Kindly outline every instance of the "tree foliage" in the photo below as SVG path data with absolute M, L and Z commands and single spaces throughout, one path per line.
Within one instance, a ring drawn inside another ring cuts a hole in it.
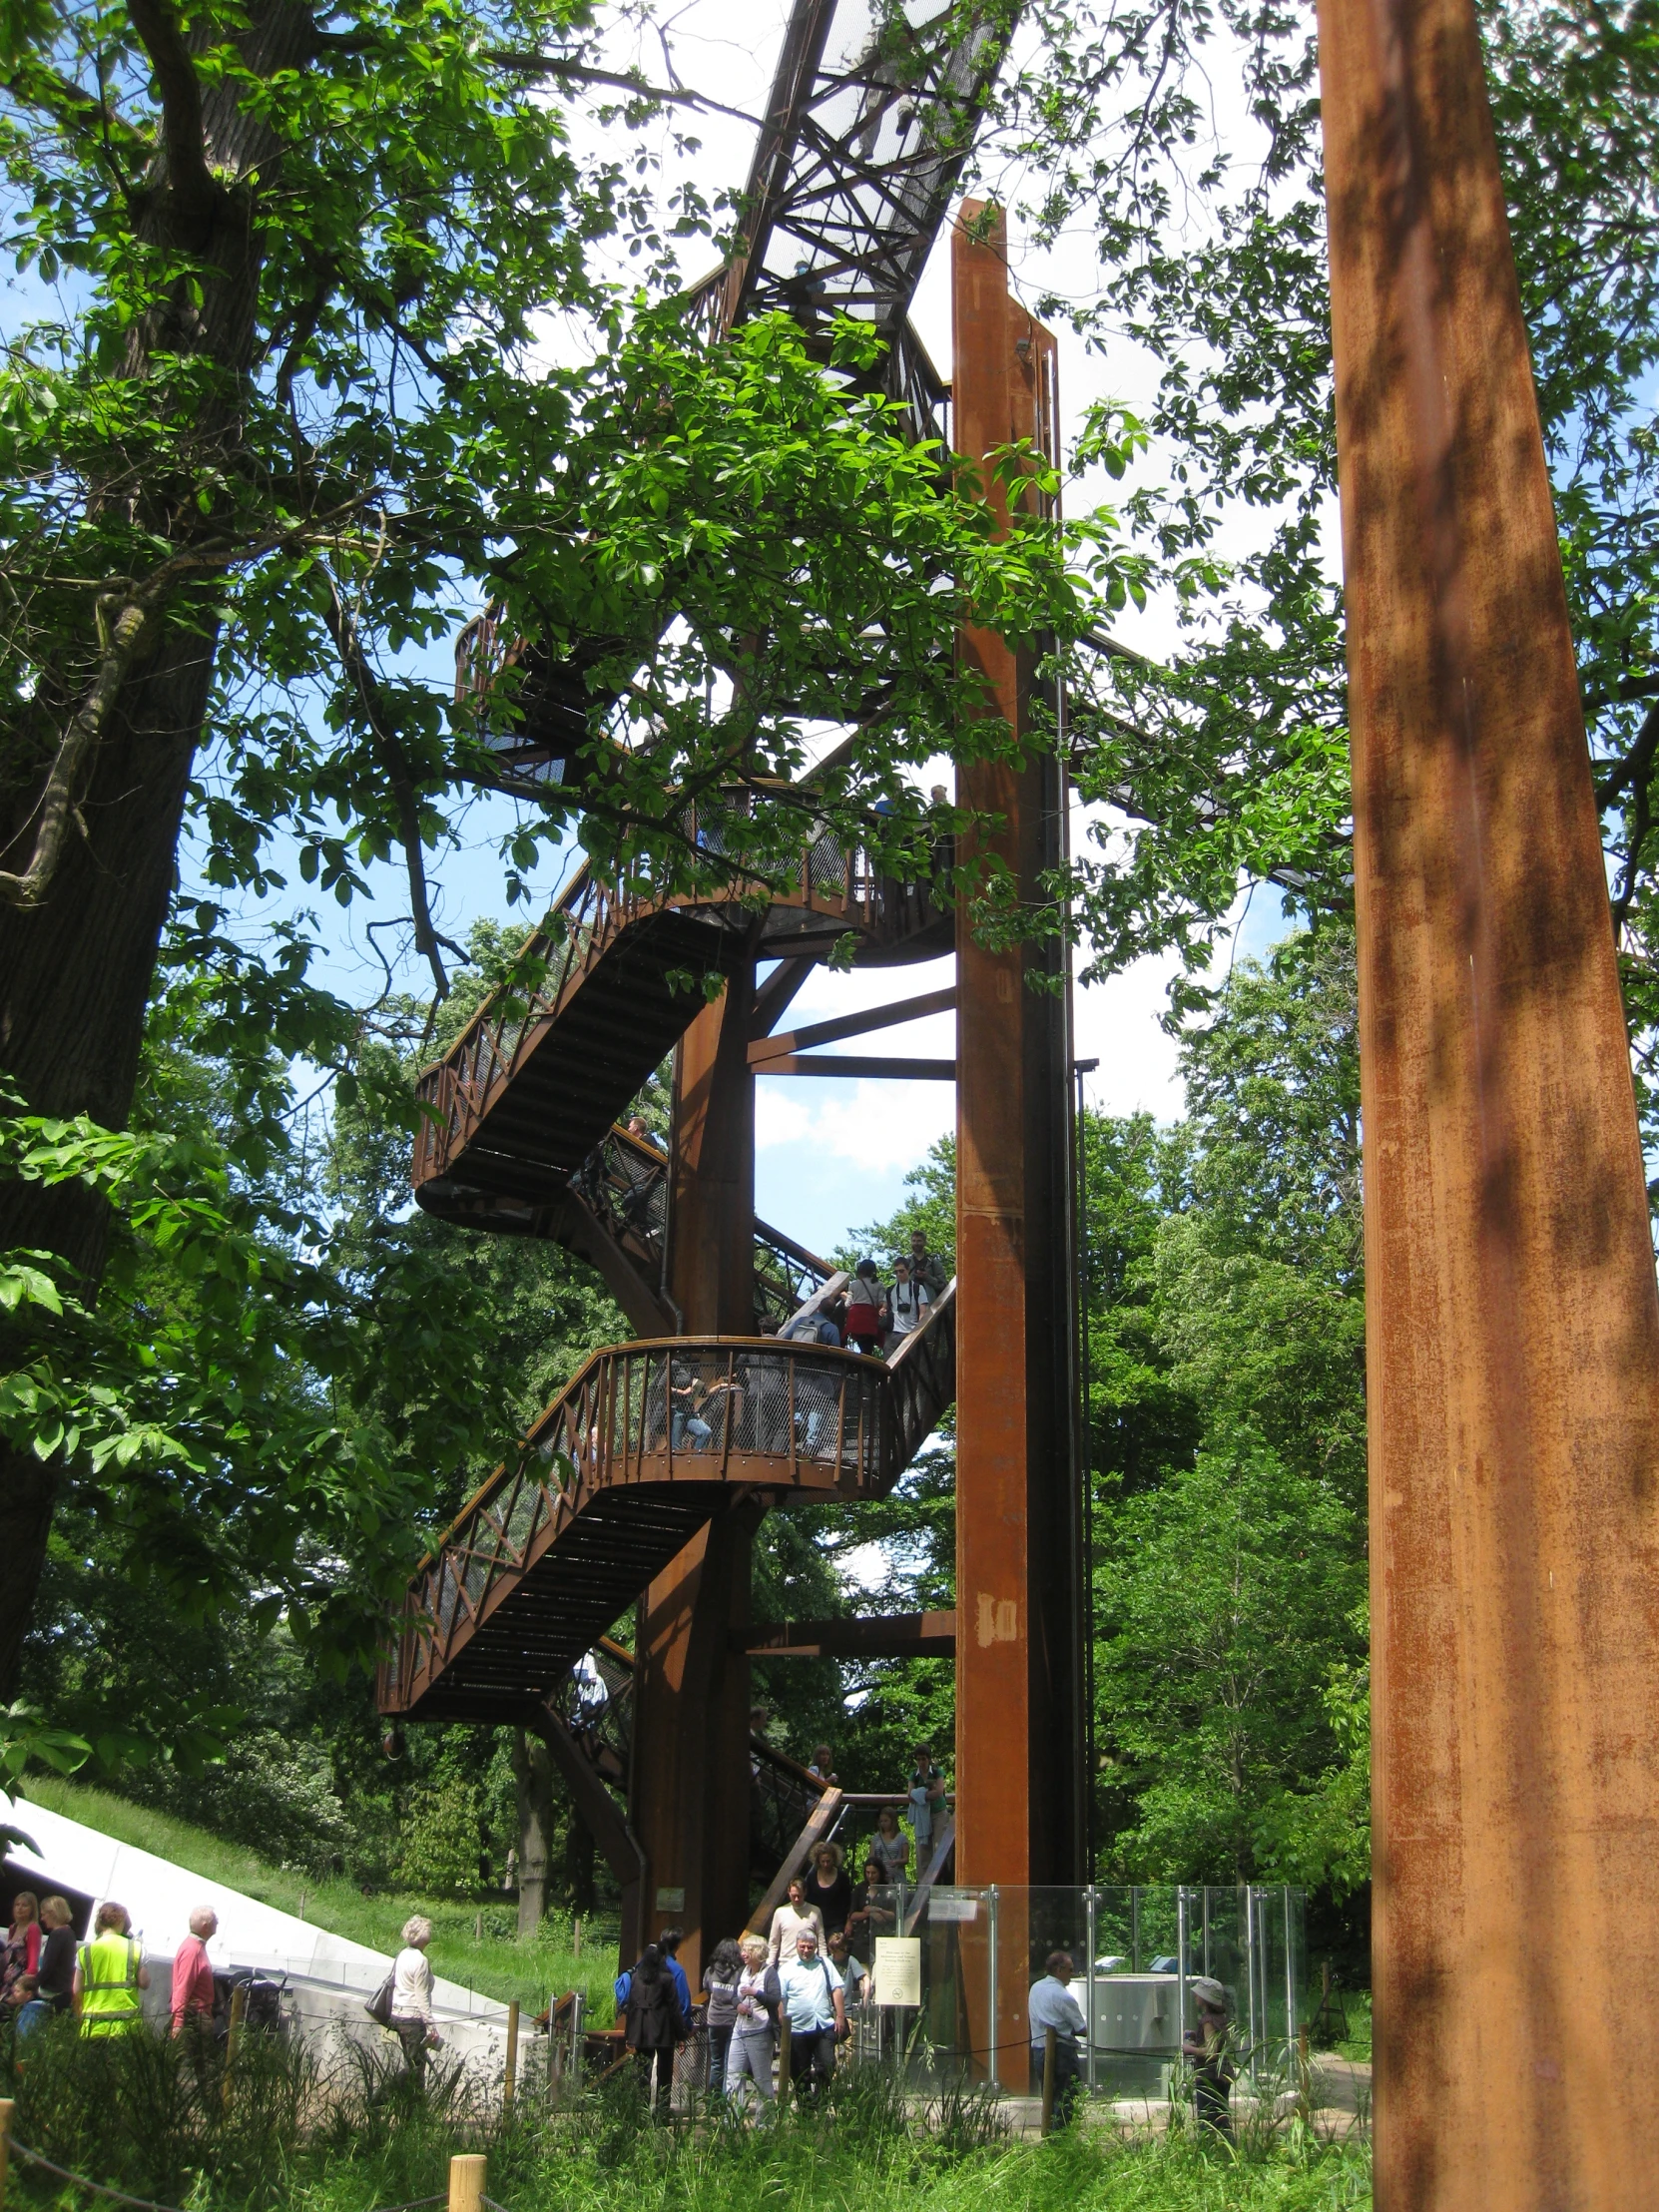
M 1351 905 L 1343 604 L 1331 542 L 1336 454 L 1316 42 L 1311 12 L 1252 0 L 1153 0 L 1107 8 L 1058 0 L 1039 9 L 1035 59 L 1009 92 L 1002 122 L 1042 183 L 1028 210 L 1040 238 L 1093 224 L 1101 269 L 1094 295 L 1049 303 L 1103 352 L 1126 341 L 1146 349 L 1159 379 L 1145 426 L 1165 479 L 1141 482 L 1123 505 L 1149 585 L 1178 615 L 1180 648 L 1160 666 L 1125 652 L 1097 661 L 1089 706 L 1079 702 L 1080 788 L 1135 818 L 1083 859 L 1079 887 L 1102 967 L 1153 944 L 1186 943 L 1200 962 L 1243 878 L 1275 877 L 1296 906 L 1345 913 Z M 1484 0 L 1478 14 L 1601 803 L 1631 1022 L 1645 1073 L 1655 1020 L 1653 775 L 1658 740 L 1652 375 L 1659 353 L 1658 20 L 1650 0 L 1590 9 Z
M 1354 1681 L 1363 1660 L 1366 1520 L 1363 1288 L 1358 1230 L 1357 1052 L 1352 935 L 1334 927 L 1293 937 L 1264 965 L 1242 963 L 1222 989 L 1212 1019 L 1187 1031 L 1182 1050 L 1189 1114 L 1162 1137 L 1144 1120 L 1086 1127 L 1099 1794 L 1108 1867 L 1132 1878 L 1288 1879 L 1348 1891 L 1364 1880 L 1369 1848 L 1365 1771 L 1354 1769 Z

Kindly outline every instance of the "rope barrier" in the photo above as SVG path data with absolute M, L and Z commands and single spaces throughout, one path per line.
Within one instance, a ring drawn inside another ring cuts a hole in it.
M 9 2145 L 11 2154 L 21 2158 L 66 2182 L 112 2202 L 133 2208 L 135 2212 L 181 2212 L 179 2208 L 136 2197 L 90 2180 L 58 2165 L 12 2138 Z M 376 2208 L 376 2212 L 427 2212 L 430 2207 L 447 2203 L 447 2194 L 441 2193 L 392 2206 Z M 485 2198 L 480 2201 L 492 2212 L 507 2212 L 504 2208 Z

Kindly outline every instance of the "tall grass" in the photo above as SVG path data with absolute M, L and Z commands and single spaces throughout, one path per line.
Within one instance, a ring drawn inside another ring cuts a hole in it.
M 29 1800 L 281 1911 L 297 1915 L 333 1934 L 386 1953 L 398 1950 L 402 1924 L 417 1911 L 432 1921 L 434 1934 L 429 1955 L 436 1972 L 505 2002 L 515 1998 L 533 2012 L 551 1995 L 582 1987 L 587 1995 L 589 2021 L 602 2026 L 614 2015 L 615 1941 L 586 1940 L 579 1956 L 573 1951 L 570 1920 L 551 1916 L 533 1940 L 518 1939 L 515 1908 L 510 1898 L 463 1900 L 389 1891 L 366 1895 L 345 1877 L 318 1881 L 297 1870 L 275 1867 L 259 1855 L 161 1811 L 59 1777 L 30 1775 L 22 1787 Z M 232 1957 L 236 1954 L 237 1931 L 228 1916 L 223 1933 Z
M 17 2098 L 16 2139 L 76 2173 L 196 2212 L 371 2212 L 441 2193 L 457 2147 L 488 2152 L 490 2197 L 519 2212 L 868 2212 L 872 2203 L 902 2201 L 906 2212 L 1358 2212 L 1372 2200 L 1366 2147 L 1332 2148 L 1302 2130 L 1232 2148 L 1181 2129 L 1158 2141 L 1077 2128 L 1044 2143 L 1012 2141 L 995 2104 L 979 2091 L 942 2089 L 921 2105 L 872 2068 L 837 2076 L 822 2109 L 773 2112 L 755 2124 L 721 2110 L 654 2124 L 627 2075 L 554 2110 L 527 2094 L 510 2117 L 477 2102 L 461 2072 L 433 2065 L 424 2097 L 404 2078 L 397 2056 L 353 2051 L 326 2063 L 280 2037 L 247 2036 L 228 2095 L 217 2057 L 199 2070 L 185 2046 L 141 2032 L 92 2044 L 55 2022 L 27 2044 L 22 2068 L 0 2062 L 0 2083 Z M 18 2199 L 37 2208 L 61 2201 L 61 2185 L 21 2162 L 12 2169 Z

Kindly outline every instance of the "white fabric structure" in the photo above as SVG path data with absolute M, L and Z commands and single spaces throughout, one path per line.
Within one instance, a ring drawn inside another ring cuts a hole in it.
M 172 1959 L 195 1908 L 212 1907 L 221 1926 L 207 1948 L 215 1967 L 248 1966 L 288 1977 L 287 2013 L 307 2035 L 340 2026 L 357 2042 L 375 2042 L 383 2035 L 361 2007 L 391 1969 L 391 1958 L 50 1810 L 33 1801 L 15 1797 L 9 1819 L 39 1847 L 33 1853 L 18 1845 L 5 1856 L 8 1873 L 25 1878 L 41 1897 L 59 1889 L 101 1902 L 112 1897 L 126 1907 L 152 1972 L 145 2012 L 162 2019 L 168 2011 Z M 437 1977 L 433 1993 L 435 2023 L 449 2053 L 499 2076 L 504 2065 L 507 2007 L 456 1982 Z

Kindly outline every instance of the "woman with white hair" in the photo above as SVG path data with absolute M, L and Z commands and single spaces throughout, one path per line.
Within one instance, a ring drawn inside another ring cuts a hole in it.
M 440 2046 L 442 2039 L 434 2025 L 432 2003 L 434 1976 L 425 1952 L 432 1936 L 431 1923 L 423 1917 L 414 1916 L 402 1927 L 402 1947 L 394 1962 L 390 2025 L 399 2038 L 409 2073 L 423 2087 L 428 2049 Z
M 737 2101 L 741 2083 L 748 2080 L 758 2101 L 771 2102 L 774 2096 L 773 2072 L 776 2053 L 775 2025 L 782 1994 L 777 1971 L 769 1962 L 767 1939 L 752 1931 L 739 1939 L 744 1968 L 737 1984 L 737 2013 L 727 2069 L 727 2093 Z

